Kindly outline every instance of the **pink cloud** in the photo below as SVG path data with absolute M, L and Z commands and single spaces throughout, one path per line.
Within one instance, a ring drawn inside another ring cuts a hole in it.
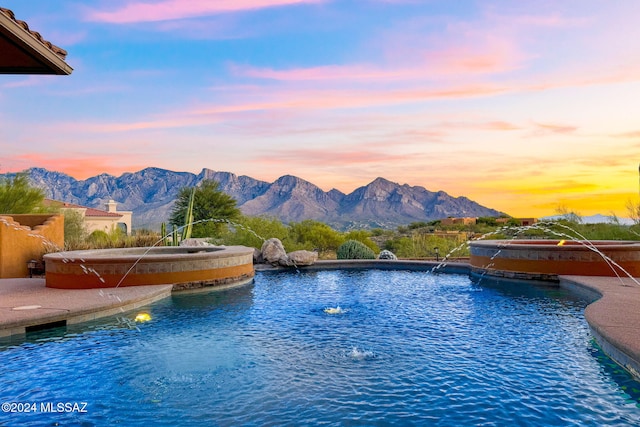
M 521 30 L 524 28 L 571 28 L 582 27 L 592 22 L 592 19 L 584 17 L 566 17 L 557 12 L 550 12 L 546 14 L 541 13 L 539 14 L 523 13 L 516 10 L 512 14 L 498 13 L 492 10 L 486 12 L 487 19 L 494 25 L 511 28 L 517 30 Z M 522 6 L 514 3 L 516 9 Z M 525 9 L 528 6 L 524 5 Z
M 209 125 L 217 123 L 221 120 L 211 116 L 209 116 L 185 115 L 181 112 L 172 112 L 147 119 L 136 120 L 134 117 L 130 122 L 88 122 L 84 121 L 79 123 L 75 122 L 57 122 L 50 127 L 51 130 L 58 132 L 73 133 L 84 133 L 97 134 L 145 131 L 159 129 L 170 129 Z
M 92 21 L 122 24 L 141 22 L 152 22 L 174 20 L 234 12 L 282 6 L 320 2 L 324 0 L 218 0 L 214 1 L 208 0 L 166 0 L 155 3 L 137 2 L 130 2 L 123 7 L 114 11 L 89 11 L 87 18 Z
M 70 157 L 67 153 L 62 157 L 40 154 L 31 153 L 8 158 L 3 158 L 1 163 L 15 166 L 9 166 L 9 172 L 18 172 L 33 167 L 40 167 L 65 173 L 77 179 L 85 179 L 89 177 L 94 176 L 108 170 L 110 174 L 119 175 L 126 172 L 137 171 L 149 166 L 148 159 L 141 159 L 138 163 L 130 162 L 126 165 L 122 164 L 122 158 L 111 156 L 86 156 Z
M 300 81 L 387 81 L 430 80 L 444 77 L 449 78 L 455 77 L 502 73 L 516 69 L 519 65 L 518 55 L 511 54 L 505 49 L 490 49 L 486 51 L 476 51 L 471 47 L 464 47 L 460 46 L 438 51 L 411 52 L 412 57 L 418 56 L 422 59 L 411 64 L 397 65 L 386 67 L 362 64 L 338 65 L 330 65 L 282 70 L 236 65 L 231 65 L 231 72 L 237 76 L 293 82 Z
M 414 157 L 408 154 L 400 155 L 396 155 L 387 153 L 370 151 L 346 151 L 342 152 L 333 150 L 319 149 L 306 149 L 294 150 L 288 149 L 278 151 L 270 150 L 268 154 L 259 157 L 255 160 L 261 163 L 276 164 L 290 164 L 290 163 L 310 165 L 316 166 L 321 163 L 324 166 L 350 166 L 356 164 L 378 163 L 388 161 L 401 161 L 410 160 Z
M 267 100 L 260 102 L 239 103 L 221 106 L 208 107 L 193 110 L 188 114 L 197 115 L 204 115 L 234 113 L 280 109 L 310 110 L 323 109 L 338 109 L 371 107 L 383 105 L 391 105 L 442 99 L 451 99 L 486 96 L 499 94 L 505 92 L 506 88 L 491 84 L 471 86 L 453 86 L 449 88 L 437 89 L 421 88 L 401 90 L 316 90 L 277 90 L 273 92 L 262 94 L 248 94 L 250 99 L 266 95 Z
M 615 137 L 629 139 L 640 139 L 640 131 L 631 131 L 633 132 L 628 132 L 622 133 L 615 135 Z
M 490 130 L 507 131 L 523 129 L 519 126 L 515 125 L 514 124 L 502 121 L 490 121 L 492 122 L 487 122 L 483 124 L 483 128 Z
M 366 65 L 331 65 L 314 67 L 283 70 L 278 70 L 267 68 L 256 68 L 248 66 L 232 65 L 231 72 L 238 76 L 286 81 L 332 80 L 388 80 L 390 79 L 397 80 L 415 77 L 419 74 L 414 70 L 409 69 L 403 70 L 385 70 Z
M 544 134 L 548 133 L 565 134 L 574 133 L 578 129 L 576 126 L 557 124 L 534 123 L 534 125 L 538 131 L 540 133 Z
M 10 88 L 14 88 L 31 87 L 35 86 L 44 85 L 51 82 L 51 76 L 32 75 L 14 79 L 14 81 L 2 84 L 0 84 L 0 87 L 9 89 Z
M 133 117 L 131 121 L 119 122 L 98 122 L 66 123 L 58 122 L 52 126 L 51 131 L 78 133 L 82 132 L 99 133 L 115 133 L 144 131 L 158 129 L 170 129 L 199 126 L 208 126 L 231 120 L 254 118 L 259 119 L 264 112 L 271 114 L 278 112 L 279 123 L 294 115 L 298 116 L 312 111 L 353 109 L 433 101 L 437 100 L 480 97 L 500 94 L 510 89 L 503 87 L 490 85 L 480 86 L 454 86 L 442 89 L 388 90 L 313 90 L 285 89 L 270 91 L 253 88 L 244 88 L 232 96 L 236 103 L 222 103 L 215 105 L 206 105 L 193 108 L 181 107 L 177 110 L 150 117 Z M 520 129 L 516 125 L 502 121 L 492 121 L 476 123 L 450 123 L 450 129 L 467 128 L 504 131 Z M 419 130 L 420 136 L 436 138 L 442 136 L 443 124 L 437 129 Z M 358 127 L 351 118 L 337 127 L 342 129 Z M 272 115 L 267 126 L 267 130 L 274 126 Z M 380 121 L 390 123 L 396 119 L 385 118 Z M 326 131 L 332 131 L 333 126 L 329 126 Z M 310 131 L 302 128 L 302 133 Z M 370 121 L 365 126 L 369 129 Z M 242 102 L 243 98 L 249 101 Z M 314 132 L 318 130 L 316 125 Z

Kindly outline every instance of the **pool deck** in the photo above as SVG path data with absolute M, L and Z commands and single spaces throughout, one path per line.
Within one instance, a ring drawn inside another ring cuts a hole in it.
M 43 325 L 61 323 L 72 324 L 90 321 L 98 318 L 127 312 L 165 298 L 171 295 L 172 285 L 133 286 L 116 288 L 71 290 L 46 288 L 44 278 L 19 278 L 15 279 L 0 279 L 0 337 L 6 337 L 25 334 L 28 329 Z
M 0 279 L 0 338 L 24 334 L 31 328 L 58 322 L 69 324 L 79 323 L 134 310 L 170 296 L 172 292 L 172 285 L 159 285 L 77 290 L 46 288 L 44 278 L 21 278 L 17 279 Z M 587 276 L 560 276 L 560 286 L 584 297 L 591 302 L 585 310 L 585 317 L 597 342 L 611 358 L 640 380 L 640 286 L 635 279 Z M 364 262 L 318 262 L 315 266 L 300 268 L 310 271 L 343 268 L 378 268 L 387 269 L 396 268 L 421 269 L 431 268 L 439 264 L 432 262 L 404 261 Z M 459 263 L 449 267 L 447 272 L 464 274 L 469 271 L 468 264 Z
M 581 295 L 591 302 L 586 308 L 584 314 L 595 340 L 608 356 L 624 368 L 640 381 L 640 284 L 640 279 L 590 276 L 560 276 L 560 286 Z

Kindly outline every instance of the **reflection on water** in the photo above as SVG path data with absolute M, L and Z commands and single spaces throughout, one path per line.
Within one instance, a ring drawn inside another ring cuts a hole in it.
M 253 285 L 218 292 L 178 295 L 129 314 L 35 336 L 4 346 L 0 358 L 4 371 L 1 401 L 88 401 L 87 414 L 0 414 L 0 425 L 38 425 L 65 424 L 146 426 L 151 425 L 427 425 L 523 425 L 631 425 L 640 423 L 639 385 L 595 348 L 582 313 L 586 303 L 559 289 L 498 281 L 473 282 L 466 276 L 394 271 L 330 271 L 294 274 L 258 274 Z M 137 313 L 149 313 L 149 321 L 135 322 Z

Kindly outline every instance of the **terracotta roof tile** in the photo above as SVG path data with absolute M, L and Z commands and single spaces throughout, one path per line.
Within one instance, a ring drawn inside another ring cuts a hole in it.
M 42 37 L 41 34 L 35 31 L 31 30 L 26 22 L 21 20 L 16 19 L 14 12 L 9 9 L 4 8 L 0 7 L 0 12 L 15 22 L 25 30 L 33 36 L 41 43 L 58 56 L 62 59 L 66 59 L 67 51 L 59 47 L 54 45 Z
M 123 216 L 122 214 L 114 213 L 92 208 L 87 208 L 86 212 L 85 213 L 85 217 L 117 217 L 119 218 Z
M 85 217 L 122 217 L 123 215 L 119 213 L 110 212 L 98 209 L 75 204 L 71 203 L 65 202 L 49 199 L 45 199 L 45 205 L 49 206 L 53 206 L 64 209 L 64 208 L 71 209 L 86 209 L 85 213 Z

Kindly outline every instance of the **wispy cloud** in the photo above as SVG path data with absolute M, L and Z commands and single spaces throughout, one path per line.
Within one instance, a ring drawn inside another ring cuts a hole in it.
M 116 175 L 126 172 L 137 171 L 149 166 L 147 158 L 141 158 L 136 162 L 129 158 L 126 164 L 119 159 L 117 161 L 112 155 L 95 156 L 97 155 L 81 155 L 71 156 L 67 154 L 56 156 L 32 153 L 15 156 L 0 158 L 0 163 L 7 168 L 7 172 L 18 172 L 33 167 L 40 167 L 52 170 L 63 172 L 77 179 L 84 179 L 102 173 L 107 170 Z
M 235 76 L 291 82 L 320 81 L 374 81 L 380 83 L 392 81 L 426 81 L 440 79 L 450 80 L 455 78 L 501 74 L 521 68 L 526 56 L 517 51 L 517 47 L 508 41 L 491 38 L 481 43 L 460 41 L 456 44 L 449 41 L 436 49 L 417 47 L 403 42 L 391 41 L 382 49 L 394 52 L 387 58 L 378 58 L 380 64 L 362 64 L 323 65 L 303 68 L 277 69 L 237 64 L 230 65 L 230 71 Z
M 490 121 L 492 122 L 487 122 L 483 124 L 484 129 L 490 130 L 505 131 L 519 130 L 523 127 L 508 122 L 502 121 Z
M 166 0 L 154 3 L 136 1 L 127 3 L 124 7 L 109 11 L 103 10 L 92 10 L 88 12 L 86 18 L 91 21 L 103 22 L 117 24 L 128 24 L 132 23 L 166 21 L 205 16 L 275 7 L 288 6 L 321 2 L 325 0 L 218 0 L 214 1 L 208 0 Z
M 506 92 L 507 88 L 497 85 L 488 84 L 473 86 L 454 86 L 447 88 L 418 88 L 398 90 L 352 90 L 344 89 L 324 90 L 288 89 L 263 90 L 257 93 L 253 94 L 255 98 L 264 97 L 264 101 L 211 106 L 193 110 L 189 113 L 195 115 L 206 115 L 283 109 L 306 110 L 366 108 L 384 105 L 394 105 L 443 99 L 453 99 L 479 97 L 499 94 Z
M 570 125 L 553 123 L 534 123 L 535 128 L 534 133 L 535 135 L 556 134 L 568 134 L 576 132 L 578 129 L 578 127 Z
M 628 139 L 640 139 L 640 131 L 630 131 L 632 132 L 627 132 L 615 134 L 614 137 Z
M 44 76 L 32 75 L 14 79 L 14 80 L 0 85 L 0 87 L 7 89 L 13 88 L 17 88 L 32 87 L 37 86 L 44 85 L 51 82 L 51 76 Z
M 377 163 L 389 161 L 405 161 L 413 158 L 409 155 L 394 154 L 386 152 L 370 151 L 363 151 L 359 150 L 355 151 L 348 150 L 342 151 L 337 150 L 307 149 L 300 149 L 294 150 L 288 149 L 286 150 L 271 150 L 266 154 L 256 157 L 256 161 L 263 163 L 276 164 L 289 164 L 293 162 L 304 165 L 314 165 L 321 164 L 326 167 L 340 167 L 358 164 Z

